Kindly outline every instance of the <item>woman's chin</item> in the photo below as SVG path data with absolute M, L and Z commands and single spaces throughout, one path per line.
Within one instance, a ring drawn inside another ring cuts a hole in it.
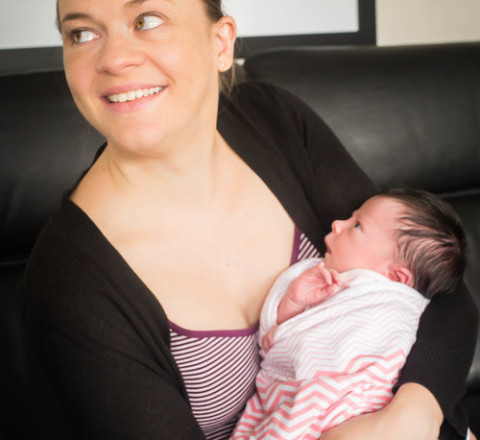
M 143 155 L 157 155 L 165 153 L 166 145 L 168 144 L 167 137 L 160 133 L 157 126 L 155 129 L 149 130 L 145 127 L 135 127 L 135 129 L 129 130 L 128 127 L 123 127 L 117 131 L 113 136 L 107 136 L 109 147 L 123 153 Z

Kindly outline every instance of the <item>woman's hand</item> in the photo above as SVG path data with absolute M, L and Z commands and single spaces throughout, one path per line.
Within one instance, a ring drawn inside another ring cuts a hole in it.
M 436 399 L 427 388 L 415 383 L 407 383 L 401 386 L 391 402 L 384 408 L 376 412 L 362 415 L 349 420 L 322 435 L 322 440 L 341 440 L 345 439 L 366 440 L 402 440 L 406 439 L 417 440 L 433 440 L 438 438 L 441 424 L 443 420 L 443 413 Z

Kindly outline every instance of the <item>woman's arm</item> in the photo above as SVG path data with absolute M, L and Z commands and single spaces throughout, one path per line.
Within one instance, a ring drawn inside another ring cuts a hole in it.
M 475 348 L 478 325 L 478 315 L 476 306 L 466 286 L 462 285 L 454 294 L 439 294 L 432 299 L 421 318 L 417 336 L 398 381 L 397 387 L 410 382 L 420 383 L 434 395 L 443 412 L 444 418 L 462 434 L 465 426 L 461 426 L 461 421 L 458 416 L 458 405 L 465 392 L 466 381 L 473 357 Z
M 399 388 L 392 401 L 382 410 L 354 418 L 328 432 L 322 439 L 331 440 L 340 440 L 348 438 L 376 440 L 385 439 L 391 440 L 402 439 L 428 440 L 438 438 L 442 421 L 451 425 L 458 433 L 458 439 L 466 434 L 466 425 L 464 420 L 456 418 L 457 406 L 465 390 L 465 383 L 474 351 L 478 320 L 473 302 L 464 285 L 455 295 L 439 295 L 433 299 L 422 317 L 417 335 L 417 341 L 412 348 L 398 383 Z
M 434 396 L 424 386 L 413 383 L 408 383 L 400 387 L 393 400 L 382 410 L 353 418 L 334 428 L 322 436 L 322 440 L 342 440 L 346 439 L 365 440 L 433 440 L 438 438 L 443 417 L 441 409 Z

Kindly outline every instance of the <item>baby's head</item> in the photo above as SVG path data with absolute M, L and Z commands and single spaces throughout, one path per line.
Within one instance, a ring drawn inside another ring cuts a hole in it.
M 332 222 L 332 232 L 325 237 L 327 249 L 325 256 L 325 266 L 340 272 L 352 269 L 370 269 L 378 272 L 394 281 L 402 282 L 414 288 L 428 298 L 439 292 L 452 291 L 461 283 L 466 263 L 465 254 L 465 236 L 460 220 L 451 207 L 438 197 L 425 191 L 402 188 L 383 192 L 369 199 L 347 220 Z

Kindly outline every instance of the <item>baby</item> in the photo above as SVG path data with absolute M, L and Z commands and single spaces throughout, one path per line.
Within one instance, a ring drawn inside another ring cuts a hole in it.
M 331 232 L 325 237 L 326 251 L 324 258 L 304 260 L 292 266 L 277 279 L 265 302 L 260 319 L 260 332 L 262 363 L 256 382 L 257 392 L 249 401 L 231 439 L 302 439 L 319 438 L 322 433 L 352 417 L 383 408 L 393 398 L 392 389 L 414 341 L 420 317 L 430 298 L 436 293 L 453 291 L 462 280 L 465 266 L 465 237 L 460 221 L 452 209 L 435 195 L 420 190 L 394 189 L 368 199 L 348 220 L 333 221 Z

